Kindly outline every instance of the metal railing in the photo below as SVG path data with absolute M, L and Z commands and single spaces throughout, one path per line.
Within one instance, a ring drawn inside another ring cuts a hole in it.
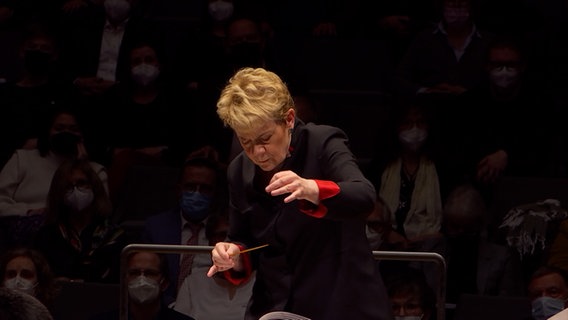
M 214 246 L 199 246 L 177 245 L 153 244 L 129 244 L 123 248 L 120 259 L 120 301 L 119 310 L 120 320 L 128 320 L 128 299 L 127 274 L 127 259 L 131 252 L 150 252 L 170 254 L 210 254 Z M 440 276 L 440 284 L 436 293 L 437 297 L 437 320 L 445 320 L 445 299 L 446 277 L 446 264 L 444 259 L 440 254 L 429 252 L 412 252 L 390 251 L 373 251 L 373 257 L 377 260 L 423 261 L 437 263 Z

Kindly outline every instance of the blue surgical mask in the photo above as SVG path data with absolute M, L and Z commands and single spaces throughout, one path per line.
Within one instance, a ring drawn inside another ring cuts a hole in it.
M 535 320 L 545 320 L 563 310 L 565 302 L 563 299 L 559 299 L 545 296 L 535 299 L 532 303 L 532 315 Z
M 184 218 L 190 221 L 201 221 L 207 217 L 209 213 L 209 209 L 211 201 L 211 197 L 200 193 L 201 192 L 185 191 L 181 195 L 180 204 L 181 208 Z

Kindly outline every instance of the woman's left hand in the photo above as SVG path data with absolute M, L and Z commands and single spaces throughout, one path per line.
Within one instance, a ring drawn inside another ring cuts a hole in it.
M 265 190 L 273 196 L 276 196 L 289 193 L 290 195 L 285 198 L 283 202 L 288 203 L 294 200 L 298 200 L 302 199 L 307 200 L 317 205 L 319 204 L 319 189 L 317 183 L 312 179 L 304 179 L 292 171 L 280 171 L 274 175 Z

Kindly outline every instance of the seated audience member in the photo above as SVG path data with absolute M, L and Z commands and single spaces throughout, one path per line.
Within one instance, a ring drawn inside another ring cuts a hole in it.
M 14 223 L 11 239 L 15 244 L 30 245 L 30 240 L 45 218 L 46 200 L 52 178 L 59 165 L 66 160 L 81 158 L 88 158 L 82 131 L 77 118 L 73 112 L 65 109 L 58 109 L 51 116 L 41 129 L 41 134 L 38 138 L 36 149 L 17 149 L 0 173 L 0 216 L 5 217 L 12 216 Z M 98 176 L 106 190 L 107 180 L 106 168 L 95 162 L 88 163 Z
M 141 41 L 133 45 L 128 54 L 130 76 L 114 87 L 105 98 L 105 108 L 111 116 L 109 122 L 110 126 L 109 130 L 104 130 L 107 137 L 103 143 L 110 151 L 108 156 L 109 164 L 109 186 L 111 198 L 114 204 L 123 192 L 122 187 L 129 169 L 135 165 L 164 165 L 169 164 L 168 156 L 174 140 L 172 128 L 175 127 L 174 106 L 179 103 L 180 98 L 171 87 L 167 81 L 167 70 L 159 46 L 149 41 Z M 186 135 L 182 135 L 184 140 L 180 137 L 179 143 L 190 141 Z
M 29 23 L 26 29 L 23 41 L 20 45 L 20 58 L 23 69 L 21 75 L 16 79 L 0 85 L 0 103 L 3 115 L 1 143 L 0 165 L 3 166 L 16 149 L 24 148 L 28 149 L 36 147 L 36 140 L 41 133 L 41 125 L 50 116 L 50 112 L 66 100 L 66 89 L 57 78 L 58 71 L 57 67 L 58 43 L 52 31 L 40 24 Z
M 18 290 L 31 295 L 38 299 L 44 305 L 50 310 L 53 308 L 53 302 L 58 290 L 54 280 L 54 276 L 48 263 L 41 253 L 35 250 L 27 248 L 15 248 L 7 251 L 2 255 L 0 262 L 0 275 L 2 278 L 2 284 L 0 287 L 5 287 L 9 289 Z
M 395 79 L 395 86 L 398 92 L 405 95 L 433 95 L 448 98 L 457 96 L 477 86 L 482 78 L 483 56 L 490 37 L 476 25 L 472 5 L 475 1 L 467 0 L 443 0 L 439 9 L 442 19 L 432 28 L 428 28 L 418 33 L 410 43 L 398 66 Z
M 456 303 L 462 294 L 475 294 L 497 296 L 521 296 L 524 291 L 520 263 L 510 247 L 497 244 L 487 240 L 485 232 L 486 210 L 484 199 L 476 188 L 470 185 L 463 185 L 456 188 L 449 194 L 444 207 L 443 225 L 442 232 L 444 237 L 425 242 L 421 250 L 429 252 L 437 252 L 445 258 L 447 265 L 447 276 L 446 299 L 448 303 Z M 431 287 L 436 288 L 439 282 L 438 273 L 431 264 L 413 262 L 411 266 L 423 265 L 420 269 L 426 274 Z
M 122 229 L 112 224 L 110 218 L 112 207 L 106 191 L 102 182 L 88 161 L 78 159 L 63 163 L 56 171 L 52 180 L 47 199 L 46 222 L 37 233 L 34 243 L 35 247 L 46 256 L 57 278 L 65 280 L 79 280 L 89 282 L 96 282 L 119 283 L 119 277 L 120 253 L 126 243 L 124 234 Z
M 373 181 L 386 210 L 390 215 L 389 219 L 392 225 L 389 236 L 391 244 L 398 244 L 391 249 L 407 249 L 418 246 L 426 238 L 438 236 L 442 220 L 442 210 L 443 190 L 445 183 L 443 176 L 443 168 L 437 158 L 435 147 L 435 133 L 433 123 L 433 119 L 427 109 L 418 101 L 400 99 L 393 108 L 392 123 L 386 130 L 384 147 L 380 148 L 370 165 L 368 176 Z
M 462 96 L 456 107 L 462 111 L 448 112 L 448 123 L 465 128 L 468 135 L 466 141 L 457 134 L 453 137 L 454 145 L 464 144 L 468 147 L 462 151 L 470 158 L 467 168 L 472 180 L 481 187 L 491 185 L 504 175 L 515 176 L 537 176 L 550 174 L 552 154 L 548 149 L 554 149 L 552 142 L 555 138 L 547 128 L 553 123 L 550 118 L 552 114 L 552 108 L 545 104 L 539 86 L 535 84 L 530 72 L 531 63 L 528 59 L 522 42 L 511 38 L 499 37 L 489 43 L 485 55 L 483 70 L 484 80 L 481 84 Z M 468 121 L 450 121 L 452 117 L 469 118 Z M 512 115 L 515 115 L 515 121 L 510 121 Z M 457 114 L 466 113 L 465 117 Z
M 54 320 L 48 309 L 37 299 L 30 295 L 17 290 L 13 290 L 6 288 L 0 287 L 0 319 L 13 320 L 28 320 L 32 319 L 37 320 Z
M 147 218 L 141 241 L 146 243 L 167 244 L 213 245 L 206 231 L 210 215 L 222 214 L 227 205 L 225 175 L 224 168 L 218 161 L 218 155 L 215 149 L 209 147 L 205 147 L 190 154 L 181 171 L 178 183 L 178 188 L 179 205 L 165 212 L 154 215 Z M 180 287 L 187 276 L 197 267 L 210 267 L 211 261 L 208 255 L 186 255 L 169 254 L 167 257 L 170 270 L 169 274 L 171 286 L 164 294 L 164 298 L 167 304 L 174 302 Z
M 196 266 L 192 271 L 185 279 L 178 292 L 174 309 L 178 311 L 200 320 L 215 320 L 219 319 L 228 320 L 241 320 L 245 317 L 246 307 L 251 296 L 255 277 L 253 275 L 246 281 L 238 285 L 233 284 L 220 275 L 216 275 L 211 278 L 202 276 L 208 272 L 209 266 Z M 229 227 L 229 222 L 228 215 L 212 215 L 208 217 L 206 229 L 206 235 L 211 245 L 217 242 L 225 240 Z
M 133 320 L 151 320 L 155 319 L 164 320 L 193 320 L 193 319 L 172 309 L 167 307 L 162 301 L 161 296 L 170 284 L 167 275 L 168 270 L 167 261 L 164 255 L 152 252 L 133 252 L 127 258 L 127 276 L 126 280 L 128 284 L 128 319 Z M 91 320 L 119 320 L 119 309 L 108 312 L 97 315 L 91 318 Z
M 564 270 L 553 267 L 546 266 L 542 266 L 534 272 L 528 285 L 528 295 L 531 300 L 533 320 L 545 320 L 560 312 L 566 308 L 568 299 L 568 276 Z
M 390 278 L 385 280 L 388 294 L 392 308 L 392 312 L 395 320 L 412 320 L 416 319 L 425 320 L 436 319 L 436 300 L 435 295 L 432 289 L 428 284 L 423 274 L 416 270 L 410 269 L 403 269 Z

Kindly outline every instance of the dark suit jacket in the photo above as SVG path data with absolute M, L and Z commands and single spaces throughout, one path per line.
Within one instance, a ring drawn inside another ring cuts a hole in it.
M 92 77 L 96 76 L 99 62 L 99 57 L 101 46 L 101 42 L 106 20 L 104 12 L 100 11 L 95 11 L 92 16 L 87 17 L 83 23 L 76 26 L 66 34 L 61 58 L 62 64 L 66 70 L 67 77 L 73 80 L 77 77 Z M 129 58 L 129 52 L 134 45 L 143 40 L 155 41 L 158 38 L 156 28 L 148 21 L 144 21 L 141 17 L 134 15 L 129 18 L 125 25 L 124 35 L 120 45 L 117 65 L 116 76 L 116 81 L 125 81 L 129 79 L 130 66 L 128 62 Z
M 160 244 L 172 244 L 177 245 L 181 244 L 181 226 L 180 209 L 178 206 L 167 211 L 151 216 L 146 219 L 144 231 L 142 235 L 142 241 L 145 243 Z M 179 272 L 180 256 L 179 254 L 166 254 L 167 258 L 170 284 L 164 295 L 164 301 L 168 304 L 175 301 L 175 298 L 177 294 L 176 285 Z
M 248 247 L 269 243 L 268 247 L 253 253 L 252 259 L 257 271 L 252 300 L 247 311 L 247 319 L 257 319 L 268 311 L 281 310 L 293 312 L 315 320 L 352 319 L 387 319 L 389 312 L 386 293 L 381 279 L 375 268 L 371 250 L 365 236 L 365 217 L 374 208 L 375 190 L 370 182 L 364 177 L 347 145 L 347 138 L 341 130 L 329 126 L 305 125 L 298 120 L 293 131 L 291 146 L 291 156 L 285 160 L 282 170 L 292 170 L 303 178 L 335 181 L 341 190 L 337 195 L 320 202 L 329 210 L 323 218 L 316 218 L 299 210 L 298 201 L 285 204 L 282 196 L 273 197 L 264 192 L 264 186 L 255 186 L 253 182 L 257 168 L 243 152 L 233 160 L 228 169 L 231 209 L 229 238 Z

